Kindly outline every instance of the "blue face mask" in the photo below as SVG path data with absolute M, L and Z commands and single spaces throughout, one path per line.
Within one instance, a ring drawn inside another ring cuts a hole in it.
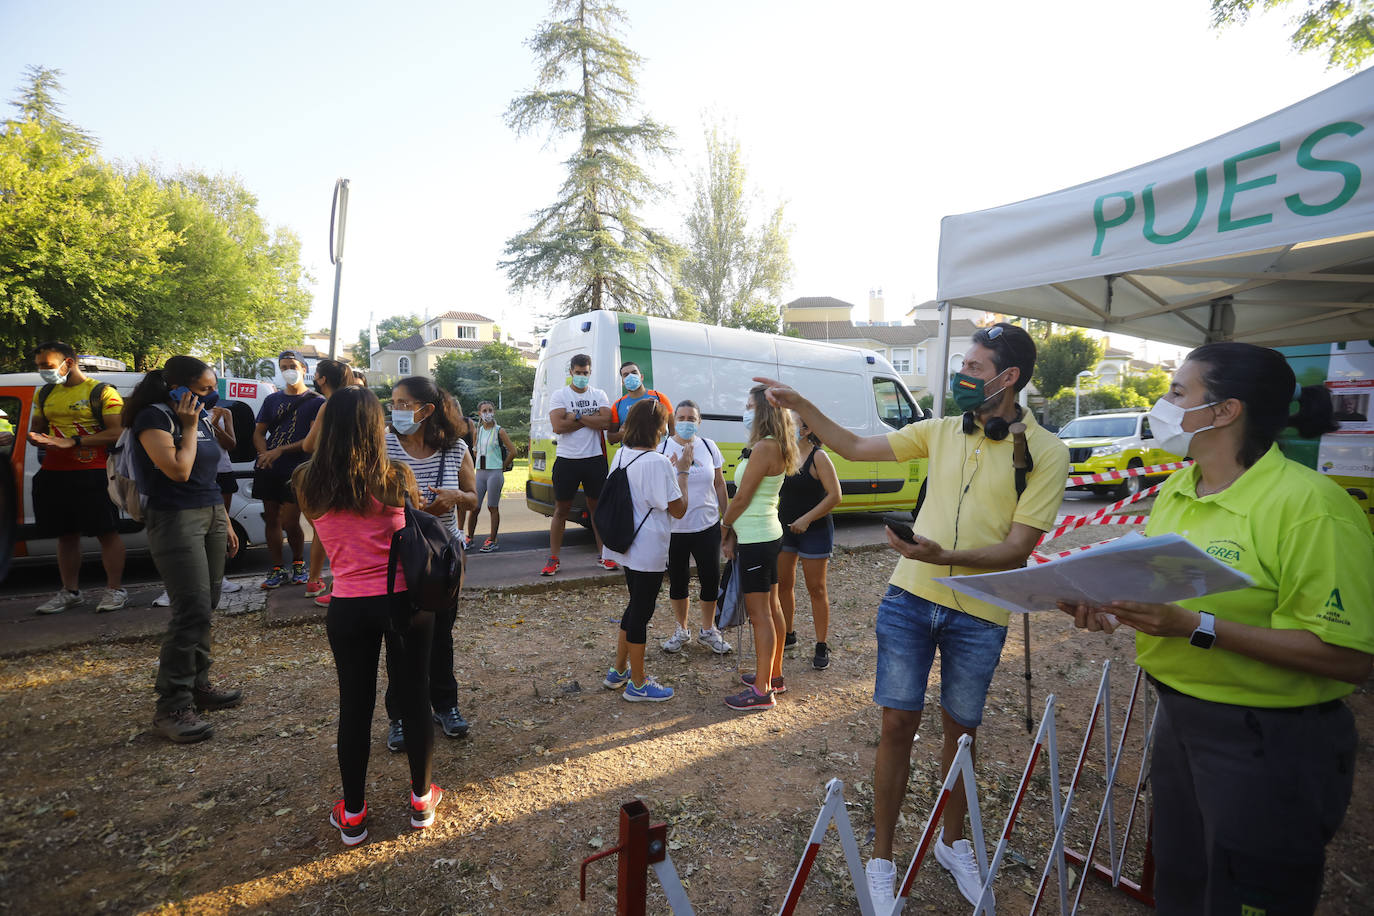
M 675 427 L 677 436 L 685 440 L 689 440 L 693 438 L 697 435 L 697 423 L 690 421 L 679 421 Z
M 746 428 L 746 430 L 752 432 L 754 424 L 755 412 L 752 408 L 743 412 L 742 421 Z
M 642 386 L 642 381 L 639 375 L 635 374 L 630 374 L 625 377 L 623 381 L 624 386 L 627 391 L 632 392 L 636 391 Z
M 391 415 L 391 424 L 397 433 L 403 435 L 408 435 L 418 430 L 421 424 L 414 419 L 415 410 L 392 410 Z
M 571 378 L 572 385 L 575 389 L 580 390 L 586 389 L 589 385 L 590 379 L 589 375 L 581 375 L 573 374 Z
M 202 408 L 208 410 L 212 408 L 218 403 L 219 395 L 217 391 L 213 391 L 200 398 Z

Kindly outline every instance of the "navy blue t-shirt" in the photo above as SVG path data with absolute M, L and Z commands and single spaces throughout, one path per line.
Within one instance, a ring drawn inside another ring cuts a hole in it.
M 134 455 L 143 484 L 147 487 L 148 507 L 161 510 L 189 509 L 221 504 L 221 492 L 216 478 L 221 449 L 210 424 L 209 411 L 202 411 L 196 427 L 196 454 L 189 479 L 185 482 L 173 481 L 155 466 L 138 438 L 143 430 L 158 429 L 173 435 L 174 441 L 179 441 L 174 431 L 180 422 L 175 416 L 155 405 L 150 405 L 139 412 L 134 421 L 133 435 L 137 444 Z
M 276 448 L 303 440 L 308 434 L 316 415 L 325 403 L 325 399 L 316 392 L 308 390 L 298 395 L 291 395 L 281 391 L 274 392 L 265 399 L 256 418 L 257 423 L 265 424 L 267 428 L 267 441 L 269 448 Z M 296 467 L 311 457 L 300 450 L 282 454 L 269 468 L 258 473 L 288 478 Z

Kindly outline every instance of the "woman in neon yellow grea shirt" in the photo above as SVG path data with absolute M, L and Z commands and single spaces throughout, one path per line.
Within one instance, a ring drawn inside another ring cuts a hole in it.
M 1157 907 L 1160 913 L 1311 913 L 1320 898 L 1325 848 L 1344 816 L 1351 794 L 1356 743 L 1353 716 L 1341 700 L 1369 677 L 1374 649 L 1374 537 L 1359 507 L 1335 482 L 1284 457 L 1274 441 L 1290 425 L 1307 439 L 1335 430 L 1329 393 L 1323 386 L 1299 387 L 1287 362 L 1276 350 L 1227 341 L 1194 349 L 1149 417 L 1161 449 L 1195 458 L 1195 465 L 1170 477 L 1156 500 L 1145 534 L 1177 533 L 1252 579 L 1252 586 L 1170 605 L 1117 600 L 1105 607 L 1066 607 L 1081 628 L 1112 630 L 1116 620 L 1137 630 L 1137 660 L 1158 688 L 1160 700 L 1152 760 Z

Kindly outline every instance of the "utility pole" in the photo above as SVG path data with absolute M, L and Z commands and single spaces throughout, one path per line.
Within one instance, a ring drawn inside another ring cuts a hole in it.
M 331 209 L 330 242 L 330 259 L 335 268 L 335 276 L 330 333 L 329 355 L 330 359 L 337 359 L 337 335 L 339 302 L 349 184 L 349 179 L 341 178 L 336 181 Z

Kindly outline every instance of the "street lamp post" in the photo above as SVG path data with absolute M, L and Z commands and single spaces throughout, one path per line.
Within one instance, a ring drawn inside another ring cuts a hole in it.
M 1093 376 L 1093 372 L 1089 370 L 1085 370 L 1078 373 L 1075 379 L 1075 420 L 1079 417 L 1080 413 L 1079 402 L 1079 384 L 1082 379 Z
M 492 373 L 497 375 L 498 381 L 498 410 L 503 409 L 502 398 L 502 377 L 499 369 L 490 369 Z

